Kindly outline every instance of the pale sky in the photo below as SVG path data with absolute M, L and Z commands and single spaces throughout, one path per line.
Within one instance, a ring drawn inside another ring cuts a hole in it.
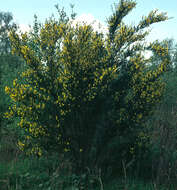
M 46 18 L 47 18 L 53 14 L 57 17 L 56 7 L 55 9 L 54 5 L 58 4 L 62 7 L 64 6 L 67 13 L 70 13 L 70 4 L 74 4 L 75 8 L 74 9 L 78 16 L 80 20 L 83 18 L 83 20 L 96 20 L 101 22 L 106 28 L 106 19 L 111 15 L 112 11 L 111 7 L 114 3 L 118 3 L 118 1 L 114 0 L 56 0 L 1 0 L 1 1 L 0 11 L 4 11 L 4 12 L 8 11 L 12 13 L 14 17 L 14 20 L 24 28 L 28 26 L 33 24 L 34 14 L 36 14 L 41 22 L 44 22 Z M 136 8 L 126 17 L 125 22 L 130 24 L 134 23 L 138 23 L 142 16 L 146 16 L 151 10 L 155 9 L 159 9 L 159 11 L 167 12 L 169 17 L 174 17 L 174 18 L 164 22 L 152 25 L 152 30 L 151 34 L 148 38 L 151 40 L 155 40 L 157 39 L 162 40 L 166 38 L 174 38 L 177 42 L 177 0 L 136 0 L 137 4 Z

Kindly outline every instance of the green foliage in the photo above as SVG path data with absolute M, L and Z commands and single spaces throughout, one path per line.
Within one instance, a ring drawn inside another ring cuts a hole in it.
M 8 34 L 11 29 L 17 30 L 17 25 L 13 22 L 11 21 L 13 21 L 13 17 L 11 13 L 7 12 L 0 12 L 0 54 L 6 54 L 10 53 L 11 49 L 10 45 L 10 41 L 8 35 Z
M 94 184 L 93 182 L 94 178 L 90 175 L 90 182 L 85 183 L 85 179 L 86 175 L 78 176 L 75 174 L 65 173 L 66 162 L 57 159 L 57 155 L 51 155 L 51 156 L 39 158 L 33 157 L 22 159 L 24 158 L 19 158 L 19 160 L 15 162 L 4 163 L 0 162 L 0 184 L 2 190 L 24 190 L 22 189 L 31 190 L 50 190 L 48 189 L 55 190 L 67 190 L 76 189 L 101 190 L 101 186 L 97 180 Z M 118 189 L 138 190 L 144 189 L 151 190 L 159 189 L 160 190 L 164 190 L 168 189 L 175 190 L 175 186 L 171 184 L 167 187 L 163 185 L 158 185 L 155 183 L 149 182 L 145 182 L 141 180 L 128 178 L 125 180 L 121 178 L 113 178 L 108 182 L 103 179 L 103 189 L 108 190 L 114 190 Z M 97 176 L 93 176 L 98 180 Z
M 176 113 L 177 108 L 176 106 L 177 98 L 176 100 L 177 95 L 176 84 L 177 83 L 176 76 L 176 44 L 174 40 L 166 40 L 160 43 L 163 45 L 168 43 L 169 55 L 172 63 L 170 67 L 168 67 L 168 72 L 164 73 L 163 80 L 166 84 L 164 94 L 161 103 L 156 107 L 156 111 L 146 124 L 149 131 L 150 141 L 150 149 L 149 156 L 150 160 L 149 165 L 149 169 L 152 170 L 154 180 L 158 183 L 168 184 L 172 184 L 177 180 L 176 176 L 177 164 L 176 162 L 177 158 L 176 142 L 177 136 L 176 137 L 177 132 Z M 159 63 L 159 56 L 153 54 L 152 59 L 155 64 L 156 62 L 156 67 Z M 141 167 L 144 167 L 143 162 Z
M 15 127 L 16 122 L 17 124 L 17 119 L 12 120 L 8 120 L 3 117 L 3 114 L 7 111 L 9 106 L 11 102 L 9 97 L 6 95 L 4 89 L 6 85 L 11 86 L 11 81 L 18 76 L 18 72 L 22 71 L 24 66 L 24 62 L 18 57 L 10 53 L 11 49 L 10 40 L 8 36 L 9 33 L 11 29 L 17 30 L 17 25 L 13 22 L 13 18 L 11 14 L 7 12 L 8 13 L 1 12 L 0 15 L 0 145 L 1 161 L 4 157 L 6 161 L 7 161 L 13 157 L 15 156 L 15 152 L 17 151 L 17 147 L 16 145 L 18 136 L 20 135 L 20 129 Z
M 36 157 L 32 157 L 23 159 L 21 156 L 18 161 L 15 161 L 4 164 L 3 162 L 0 162 L 0 173 L 1 171 L 0 182 L 2 188 L 3 186 L 3 190 L 19 189 L 28 189 L 26 190 L 37 189 L 47 190 L 50 189 L 54 190 L 57 189 L 68 189 L 82 187 L 92 187 L 96 188 L 99 184 L 93 181 L 97 181 L 91 175 L 86 183 L 86 178 L 89 176 L 84 175 L 78 176 L 75 174 L 69 173 L 66 170 L 68 164 L 66 160 L 58 159 L 58 155 L 54 154 L 56 155 L 52 155 L 45 157 L 38 158 Z
M 166 190 L 167 188 L 167 187 L 162 185 L 160 186 L 154 183 L 150 183 L 146 182 L 146 183 L 143 181 L 129 178 L 126 182 L 125 184 L 122 180 L 118 179 L 120 180 L 116 180 L 116 179 L 110 181 L 110 182 L 105 184 L 104 189 L 107 190 L 117 190 L 115 189 L 121 190 L 125 190 L 123 189 L 130 190 L 157 190 L 155 189 L 162 190 Z M 176 187 L 171 184 L 169 188 L 167 189 L 172 190 L 176 189 L 174 188 Z
M 11 48 L 10 47 L 10 41 L 8 35 L 11 29 L 17 29 L 17 28 L 16 24 L 12 23 L 13 18 L 11 14 L 7 12 L 7 13 L 0 12 L 0 88 L 0 97 L 1 95 L 0 104 L 0 108 L 1 106 L 0 112 L 0 116 L 1 124 L 2 126 L 2 114 L 4 110 L 5 112 L 6 107 L 5 105 L 7 101 L 4 101 L 8 99 L 5 97 L 4 90 L 5 85 L 9 85 L 9 83 L 7 83 L 7 80 L 9 80 L 10 76 L 6 76 L 9 74 L 7 74 L 9 70 L 10 64 L 14 63 L 14 66 L 17 61 L 15 60 L 15 56 L 10 55 Z
M 137 5 L 132 1 L 125 1 L 121 0 L 115 11 L 108 21 L 109 34 L 105 37 L 102 33 L 94 32 L 92 26 L 82 25 L 73 26 L 69 19 L 61 14 L 59 21 L 53 18 L 49 19 L 34 32 L 18 34 L 12 29 L 10 36 L 12 47 L 12 51 L 23 58 L 27 65 L 25 71 L 17 78 L 13 82 L 13 87 L 5 86 L 5 92 L 10 95 L 13 102 L 5 116 L 6 118 L 17 117 L 19 120 L 18 124 L 24 131 L 23 139 L 19 139 L 19 146 L 22 150 L 26 150 L 27 154 L 33 153 L 40 155 L 46 152 L 56 152 L 67 155 L 73 165 L 74 172 L 79 175 L 85 172 L 85 167 L 94 170 L 95 168 L 106 169 L 116 163 L 118 167 L 124 163 L 128 166 L 132 159 L 136 158 L 136 151 L 140 145 L 139 139 L 146 138 L 146 134 L 142 133 L 143 129 L 142 121 L 143 123 L 148 116 L 152 114 L 156 103 L 160 102 L 164 89 L 164 84 L 161 79 L 161 77 L 170 63 L 167 46 L 163 46 L 157 41 L 147 46 L 144 41 L 148 33 L 145 28 L 154 23 L 169 19 L 164 13 L 151 12 L 148 16 L 143 18 L 137 26 L 128 26 L 121 20 Z M 144 50 L 153 51 L 160 57 L 160 64 L 153 70 L 149 69 L 150 59 L 145 59 L 143 54 Z

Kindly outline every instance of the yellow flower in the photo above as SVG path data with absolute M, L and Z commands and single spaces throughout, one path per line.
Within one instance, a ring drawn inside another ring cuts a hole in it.
M 38 152 L 38 156 L 41 156 L 42 154 L 42 152 Z
M 5 92 L 8 93 L 9 93 L 10 89 L 8 86 L 5 86 Z
M 45 104 L 43 102 L 41 108 L 44 109 L 45 108 Z
M 21 151 L 22 150 L 23 152 L 25 144 L 20 141 L 17 142 L 19 143 L 17 143 Z
M 80 152 L 83 152 L 83 149 L 80 149 Z
M 138 119 L 140 119 L 142 118 L 142 114 L 138 114 L 137 118 L 138 116 Z
M 64 147 L 64 152 L 69 152 L 69 149 L 65 148 Z
M 37 94 L 37 90 L 36 89 L 32 92 L 35 94 Z
M 16 86 L 17 82 L 17 79 L 14 79 L 13 82 L 13 86 Z

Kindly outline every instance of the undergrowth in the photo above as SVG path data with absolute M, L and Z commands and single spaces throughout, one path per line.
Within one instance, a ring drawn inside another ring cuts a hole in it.
M 127 177 L 126 182 L 124 178 L 116 177 L 110 178 L 109 180 L 96 176 L 84 174 L 80 176 L 75 175 L 68 170 L 68 163 L 61 160 L 57 161 L 54 156 L 49 157 L 44 157 L 38 158 L 34 157 L 26 158 L 19 158 L 19 160 L 8 162 L 0 162 L 0 190 L 61 190 L 107 190 L 169 190 L 175 190 L 175 185 L 170 185 L 167 187 L 162 186 L 158 186 L 152 182 L 145 182 L 140 179 L 136 179 L 132 177 Z M 102 185 L 100 182 L 101 179 Z

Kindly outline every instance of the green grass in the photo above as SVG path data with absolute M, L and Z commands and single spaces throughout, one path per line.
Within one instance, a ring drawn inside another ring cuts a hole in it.
M 134 180 L 136 179 L 131 180 L 127 180 L 126 184 L 125 182 L 124 184 L 123 181 L 119 179 L 117 180 L 115 179 L 109 183 L 105 184 L 104 189 L 107 190 L 176 190 L 175 186 L 168 187 L 162 186 L 157 186 L 156 184 L 150 183 L 146 183 L 139 180 Z
M 0 190 L 78 190 L 73 186 L 77 182 L 82 180 L 78 176 L 70 175 L 63 175 L 62 171 L 57 171 L 56 168 L 60 163 L 53 157 L 47 159 L 45 158 L 38 159 L 36 158 L 31 158 L 19 159 L 16 163 L 15 161 L 9 162 L 0 162 Z M 101 189 L 99 183 L 95 186 L 89 188 L 89 190 L 176 190 L 175 186 L 172 185 L 168 187 L 159 186 L 159 187 L 152 183 L 144 182 L 138 179 L 137 180 L 133 178 L 128 178 L 125 183 L 124 178 L 113 177 L 115 178 L 107 182 L 102 179 L 103 183 L 103 189 Z

